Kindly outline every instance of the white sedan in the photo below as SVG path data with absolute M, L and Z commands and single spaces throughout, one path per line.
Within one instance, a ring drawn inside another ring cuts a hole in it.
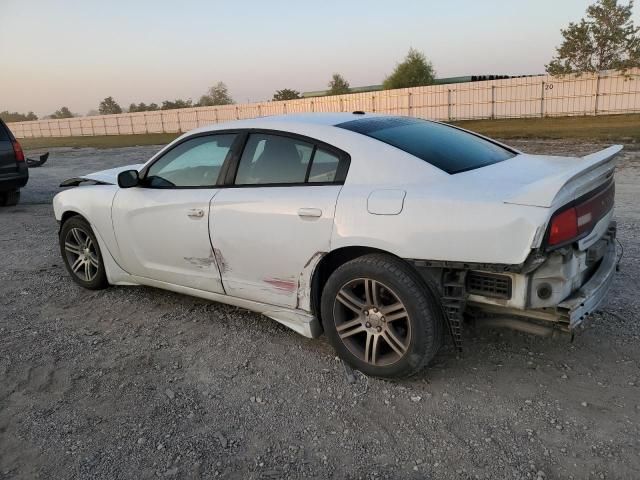
M 183 134 L 146 162 L 67 180 L 62 186 L 83 186 L 59 192 L 54 201 L 62 258 L 75 283 L 94 290 L 112 285 L 149 285 L 257 311 L 308 337 L 325 333 L 342 359 L 369 375 L 388 377 L 409 375 L 420 370 L 435 356 L 448 330 L 456 347 L 461 348 L 465 320 L 545 335 L 573 331 L 599 305 L 609 287 L 616 265 L 614 202 L 614 157 L 622 148 L 617 146 L 580 158 L 529 155 L 473 133 L 445 124 L 413 118 L 353 113 L 311 114 L 268 117 L 209 126 Z

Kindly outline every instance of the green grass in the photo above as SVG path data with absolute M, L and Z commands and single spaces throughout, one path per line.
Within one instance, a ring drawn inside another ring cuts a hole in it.
M 40 149 L 58 147 L 73 147 L 77 148 L 86 147 L 101 148 L 99 149 L 121 147 L 152 145 L 163 145 L 168 143 L 181 134 L 178 133 L 155 133 L 151 134 L 121 135 L 95 136 L 65 137 L 35 138 L 23 138 L 18 140 L 25 150 Z
M 517 138 L 530 139 L 568 139 L 632 143 L 640 143 L 640 114 L 621 115 L 537 118 L 525 119 L 476 120 L 452 122 L 456 125 L 498 139 L 513 139 Z M 162 145 L 168 143 L 180 134 L 174 133 L 150 134 L 128 135 L 39 138 L 25 138 L 19 140 L 25 149 L 40 149 L 56 147 L 83 147 L 106 148 L 146 145 Z
M 454 122 L 454 124 L 490 137 L 505 139 L 521 138 L 526 139 L 568 139 L 602 141 L 616 141 L 628 143 L 640 142 L 640 114 L 628 114 L 622 115 L 534 118 L 524 119 L 474 120 Z

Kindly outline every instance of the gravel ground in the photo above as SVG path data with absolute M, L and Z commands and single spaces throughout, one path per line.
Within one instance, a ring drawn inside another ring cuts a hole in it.
M 146 160 L 159 147 L 137 147 L 108 150 L 55 149 L 45 167 L 34 169 L 20 205 L 0 212 L 0 478 L 227 478 L 250 479 L 302 478 L 587 479 L 640 479 L 640 329 L 637 312 L 640 306 L 640 152 L 625 152 L 617 175 L 617 220 L 626 255 L 606 305 L 574 343 L 497 330 L 466 332 L 466 351 L 460 357 L 447 345 L 427 370 L 412 379 L 394 382 L 347 375 L 324 338 L 310 341 L 261 316 L 239 309 L 146 287 L 114 287 L 97 293 L 84 290 L 72 283 L 62 265 L 57 246 L 57 229 L 50 203 L 60 180 L 82 173 Z M 586 154 L 604 145 L 551 141 L 509 142 L 531 153 Z

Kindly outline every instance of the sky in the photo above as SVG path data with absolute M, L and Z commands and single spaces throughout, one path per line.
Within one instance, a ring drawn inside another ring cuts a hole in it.
M 159 103 L 166 99 L 191 98 L 196 102 L 209 86 L 224 80 L 237 103 L 269 100 L 277 89 L 292 88 L 302 92 L 324 89 L 334 72 L 339 72 L 354 86 L 380 84 L 412 46 L 423 52 L 433 64 L 439 77 L 479 74 L 541 74 L 561 40 L 560 29 L 582 17 L 591 0 L 465 0 L 430 1 L 326 0 L 315 1 L 291 0 L 180 0 L 0 0 L 0 111 L 33 111 L 42 117 L 64 106 L 81 115 L 97 107 L 102 98 L 113 96 L 124 108 L 132 102 Z M 637 5 L 633 18 L 640 25 Z

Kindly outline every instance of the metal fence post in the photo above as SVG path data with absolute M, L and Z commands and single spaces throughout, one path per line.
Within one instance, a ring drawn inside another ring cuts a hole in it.
M 342 98 L 339 98 L 340 112 L 343 112 L 344 111 L 343 100 Z
M 163 111 L 160 111 L 161 130 L 162 133 L 166 133 L 165 130 L 163 115 Z
M 117 130 L 118 135 L 122 134 L 121 133 L 119 121 L 119 117 L 116 116 Z
M 448 115 L 448 121 L 452 121 L 452 91 L 453 90 L 449 89 L 447 91 L 447 95 Z
M 491 119 L 495 119 L 495 85 L 492 85 L 491 88 Z
M 545 82 L 544 79 L 541 83 L 541 89 L 540 108 L 540 115 L 542 119 L 544 116 L 544 104 L 545 100 L 544 96 L 545 88 Z
M 408 116 L 412 116 L 412 92 L 410 91 L 408 91 Z
M 375 112 L 376 112 L 375 95 L 372 95 L 372 111 Z
M 235 111 L 236 109 L 236 119 L 238 120 L 240 119 L 239 112 L 239 108 L 236 104 Z
M 180 116 L 180 111 L 177 111 L 176 113 L 177 117 L 178 129 L 179 132 L 182 133 L 182 128 Z
M 218 113 L 218 109 L 216 108 L 214 108 L 214 119 L 215 123 L 219 123 Z
M 196 125 L 196 127 L 199 127 L 199 117 L 198 112 L 199 112 L 197 108 L 195 111 Z
M 595 100 L 594 105 L 594 115 L 598 115 L 599 102 L 600 90 L 600 74 L 598 71 L 596 82 Z

